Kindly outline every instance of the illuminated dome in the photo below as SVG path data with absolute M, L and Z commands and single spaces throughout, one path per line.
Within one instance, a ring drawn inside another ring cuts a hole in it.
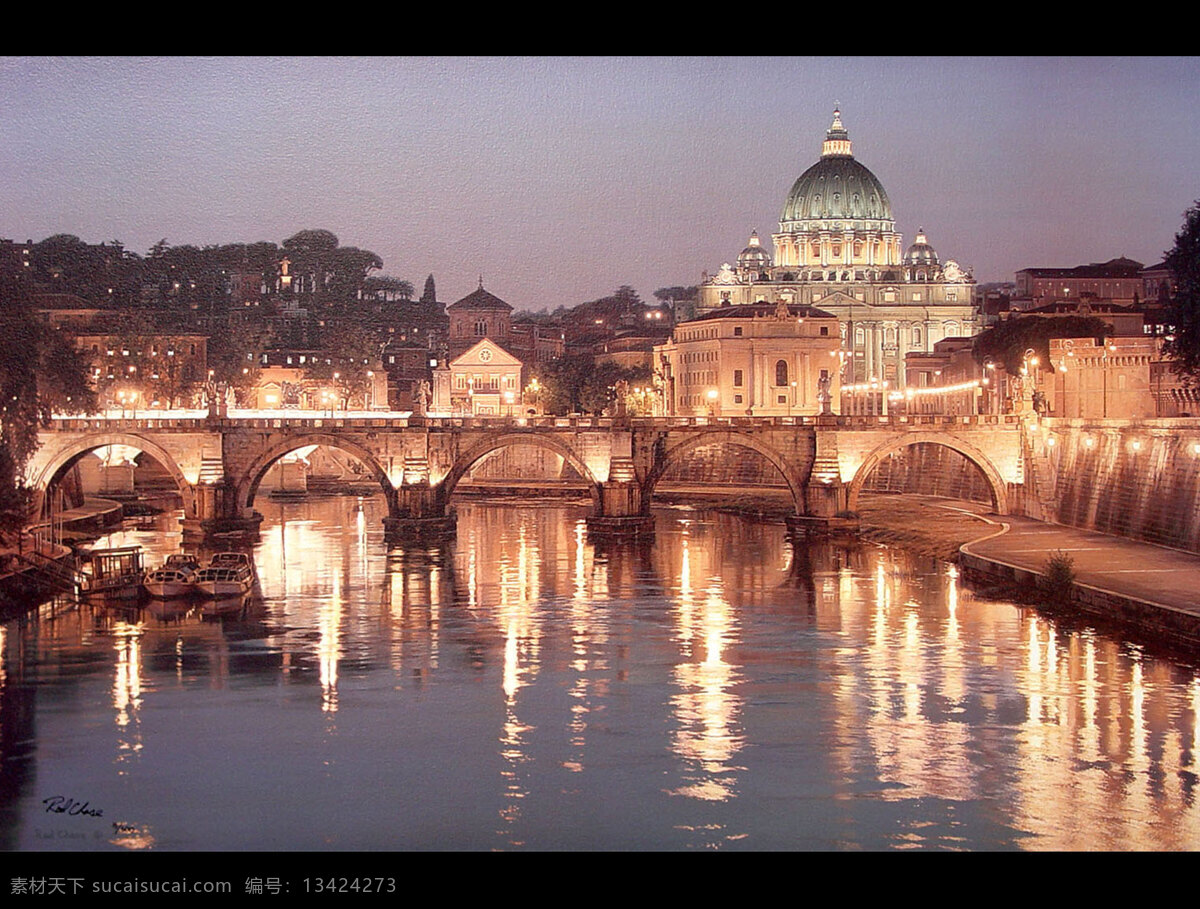
M 887 222 L 885 229 L 894 229 L 894 219 L 889 199 L 882 185 L 872 172 L 853 157 L 848 133 L 840 121 L 840 111 L 835 110 L 833 123 L 827 131 L 820 160 L 801 175 L 795 182 L 785 202 L 780 220 L 781 232 L 815 229 L 821 225 L 806 222 L 848 221 L 853 222 Z
M 776 269 L 817 269 L 828 275 L 833 269 L 839 277 L 854 270 L 877 273 L 901 263 L 901 238 L 897 232 L 891 204 L 882 185 L 872 172 L 854 158 L 848 133 L 840 120 L 840 110 L 834 109 L 832 125 L 827 130 L 820 159 L 796 180 L 785 202 L 779 225 L 779 232 L 773 236 L 775 248 L 774 263 Z
M 770 255 L 761 245 L 757 232 L 753 230 L 747 246 L 738 256 L 737 263 L 739 269 L 745 269 L 753 271 L 759 271 L 770 267 L 771 263 Z
M 904 258 L 904 264 L 914 266 L 932 266 L 936 267 L 939 263 L 939 258 L 934 248 L 929 244 L 922 228 L 919 228 L 914 242 L 908 249 Z

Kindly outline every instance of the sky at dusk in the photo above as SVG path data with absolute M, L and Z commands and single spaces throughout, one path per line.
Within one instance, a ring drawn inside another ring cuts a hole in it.
M 691 284 L 736 256 L 756 228 L 767 246 L 794 179 L 816 161 L 836 101 L 859 160 L 884 184 L 906 247 L 921 226 L 940 255 L 972 268 L 978 281 L 1009 280 L 1022 267 L 1072 266 L 1125 255 L 1151 265 L 1161 260 L 1200 189 L 1200 59 L 871 58 L 261 59 L 0 58 L 0 237 L 24 241 L 67 232 L 94 243 L 117 239 L 142 256 L 161 237 L 173 245 L 283 240 L 301 229 L 320 228 L 383 257 L 383 273 L 421 284 L 433 272 L 441 300 L 451 303 L 483 283 L 519 310 L 572 306 L 630 283 L 647 299 L 662 285 Z

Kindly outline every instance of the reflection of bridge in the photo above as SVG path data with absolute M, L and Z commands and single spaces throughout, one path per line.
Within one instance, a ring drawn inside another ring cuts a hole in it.
M 985 476 L 995 511 L 1008 513 L 1014 486 L 1024 485 L 1020 424 L 1016 417 L 856 417 L 844 416 L 753 418 L 553 418 L 508 419 L 371 416 L 219 418 L 59 418 L 40 434 L 41 446 L 26 470 L 41 507 L 47 491 L 84 455 L 105 445 L 124 444 L 145 452 L 162 464 L 176 481 L 184 501 L 185 532 L 206 533 L 253 528 L 259 519 L 252 506 L 267 469 L 284 455 L 303 446 L 326 445 L 355 456 L 378 481 L 388 500 L 387 529 L 396 534 L 451 530 L 454 523 L 447 506 L 455 486 L 478 460 L 511 444 L 541 446 L 563 457 L 589 485 L 593 503 L 592 528 L 604 532 L 638 531 L 649 525 L 648 510 L 654 488 L 665 472 L 697 448 L 718 444 L 754 450 L 779 470 L 792 494 L 797 522 L 820 521 L 855 506 L 865 479 L 880 460 L 915 443 L 947 446 L 968 459 Z

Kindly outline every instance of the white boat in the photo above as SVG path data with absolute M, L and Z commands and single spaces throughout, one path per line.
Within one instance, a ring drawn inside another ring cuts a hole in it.
M 248 554 L 239 552 L 216 553 L 208 566 L 202 569 L 196 574 L 195 585 L 197 592 L 206 598 L 234 598 L 250 593 L 254 580 L 254 570 Z
M 200 563 L 196 556 L 188 554 L 171 554 L 167 559 L 163 566 L 146 574 L 142 586 L 153 599 L 169 599 L 187 597 L 196 591 L 195 582 Z
M 241 612 L 245 607 L 250 594 L 240 594 L 232 596 L 222 596 L 202 600 L 200 607 L 201 615 L 208 617 L 217 617 L 236 614 Z
M 142 550 L 140 546 L 93 550 L 90 555 L 90 573 L 86 574 L 81 584 L 81 593 L 89 599 L 118 600 L 135 600 L 140 596 L 143 575 Z

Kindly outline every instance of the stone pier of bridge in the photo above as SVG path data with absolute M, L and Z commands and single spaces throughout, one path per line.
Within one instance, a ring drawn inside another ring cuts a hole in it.
M 188 537 L 255 531 L 262 518 L 254 507 L 264 475 L 285 454 L 311 445 L 325 445 L 350 454 L 379 485 L 387 501 L 386 534 L 394 540 L 452 535 L 455 521 L 450 499 L 457 485 L 475 464 L 495 451 L 514 445 L 536 445 L 561 456 L 586 483 L 593 505 L 587 524 L 594 534 L 635 535 L 651 532 L 650 502 L 659 480 L 696 450 L 720 444 L 729 457 L 752 451 L 777 468 L 793 498 L 792 528 L 810 531 L 831 527 L 853 510 L 866 477 L 879 461 L 917 442 L 950 446 L 976 465 L 986 478 L 996 512 L 1005 513 L 1024 479 L 1020 421 L 1014 417 L 906 417 L 644 418 L 445 418 L 402 415 L 239 417 L 236 412 L 221 418 L 171 419 L 62 418 L 40 433 L 41 446 L 26 469 L 38 510 L 51 500 L 46 494 L 81 457 L 114 444 L 148 453 L 172 475 L 183 499 L 183 529 Z

